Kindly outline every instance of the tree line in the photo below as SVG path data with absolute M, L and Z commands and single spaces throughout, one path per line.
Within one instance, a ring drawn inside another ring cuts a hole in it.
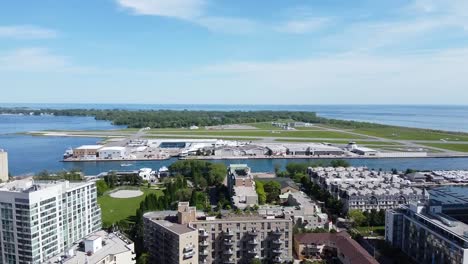
M 317 116 L 315 112 L 299 111 L 206 111 L 184 110 L 135 110 L 113 109 L 32 109 L 23 107 L 7 108 L 0 107 L 0 113 L 11 114 L 40 115 L 44 113 L 59 116 L 91 116 L 98 120 L 103 120 L 110 121 L 115 125 L 124 125 L 130 128 L 141 128 L 145 127 L 158 128 L 176 128 L 189 127 L 193 125 L 202 126 L 210 126 L 232 124 L 264 122 L 271 122 L 281 120 L 292 120 L 300 122 L 304 122 L 322 124 L 328 124 L 344 128 L 395 128 L 397 127 L 386 125 L 373 123 L 333 119 L 325 118 Z
M 83 174 L 80 170 L 76 169 L 73 169 L 69 171 L 64 170 L 55 172 L 51 172 L 46 170 L 41 171 L 37 173 L 33 177 L 33 179 L 38 180 L 61 180 L 76 181 L 80 181 L 84 180 L 84 178 Z
M 133 111 L 129 110 L 113 109 L 106 110 L 90 109 L 38 109 L 16 108 L 0 108 L 0 113 L 35 115 L 40 115 L 44 113 L 60 116 L 92 116 L 99 120 L 105 120 L 110 121 L 116 125 L 125 125 L 131 128 L 141 128 L 145 127 L 158 128 L 174 128 L 189 127 L 193 125 L 202 126 L 210 126 L 230 124 L 250 123 L 261 122 L 268 122 L 280 120 L 292 120 L 312 123 L 316 123 L 320 120 L 314 112 L 298 111 L 211 111 L 165 110 L 137 110 Z

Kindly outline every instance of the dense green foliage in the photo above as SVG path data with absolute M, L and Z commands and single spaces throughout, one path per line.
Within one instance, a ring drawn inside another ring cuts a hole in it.
M 360 226 L 381 226 L 385 225 L 385 212 L 384 210 L 380 210 L 378 211 L 374 209 L 370 211 L 352 210 L 351 209 L 348 213 L 348 217 L 354 221 L 355 226 L 359 227 Z
M 355 209 L 349 211 L 348 214 L 349 219 L 351 219 L 354 223 L 354 225 L 358 226 L 362 226 L 366 221 L 366 217 L 362 211 L 360 210 Z
M 93 116 L 98 120 L 107 120 L 116 125 L 126 125 L 131 128 L 141 128 L 145 127 L 158 128 L 175 128 L 188 127 L 193 125 L 202 126 L 208 126 L 230 124 L 265 122 L 280 120 L 291 120 L 314 123 L 321 121 L 314 112 L 286 111 L 191 111 L 185 110 L 181 111 L 169 110 L 142 110 L 134 111 L 114 109 L 107 110 L 83 109 L 43 109 L 35 110 L 24 108 L 0 108 L 0 112 L 4 113 L 27 114 L 39 115 L 42 113 L 47 113 L 60 116 Z
M 209 210 L 210 206 L 208 194 L 206 192 L 198 191 L 193 191 L 191 195 L 190 201 L 190 205 L 192 206 L 196 206 L 197 210 Z
M 80 181 L 84 180 L 84 177 L 82 173 L 78 170 L 64 171 L 66 170 L 55 172 L 50 172 L 46 170 L 43 170 L 35 175 L 33 178 L 36 180 L 61 180 L 76 181 Z
M 295 162 L 291 162 L 286 165 L 286 171 L 282 172 L 279 169 L 279 167 L 275 167 L 275 173 L 280 177 L 288 177 L 292 179 L 297 182 L 301 182 L 302 178 L 307 177 L 307 171 L 308 167 L 319 167 L 317 166 L 326 167 L 330 166 L 333 167 L 349 167 L 350 163 L 345 160 L 331 160 L 329 161 L 320 161 L 312 163 L 302 162 L 301 163 Z
M 209 186 L 215 186 L 223 183 L 227 173 L 227 169 L 225 165 L 221 163 L 213 163 L 205 161 L 197 160 L 179 160 L 170 165 L 168 169 L 172 175 L 183 175 L 183 176 L 191 179 L 195 187 L 203 189 Z
M 142 184 L 143 180 L 140 176 L 136 175 L 118 175 L 114 172 L 112 172 L 105 176 L 104 175 L 104 180 L 107 185 L 110 189 L 112 189 L 117 186 L 128 185 L 134 186 L 138 186 Z
M 266 203 L 266 194 L 264 188 L 264 183 L 260 181 L 255 181 L 256 186 L 256 190 L 258 197 L 258 201 L 260 205 L 262 205 Z
M 266 202 L 270 204 L 279 202 L 279 196 L 281 193 L 281 184 L 276 181 L 268 181 L 264 183 L 264 191 L 266 194 Z
M 105 180 L 99 180 L 95 182 L 97 183 L 96 184 L 97 192 L 98 197 L 102 196 L 106 191 L 110 190 L 110 189 Z

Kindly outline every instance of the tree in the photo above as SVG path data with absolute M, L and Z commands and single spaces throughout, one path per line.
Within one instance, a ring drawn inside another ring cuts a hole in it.
M 148 253 L 142 253 L 137 259 L 136 264 L 148 264 L 149 262 L 149 257 Z
M 344 160 L 332 160 L 330 163 L 331 166 L 336 168 L 337 167 L 349 167 L 350 165 L 350 163 L 348 161 Z
M 96 181 L 96 183 L 97 193 L 98 197 L 103 195 L 105 192 L 109 190 L 109 188 L 105 181 L 103 180 L 100 180 Z
M 251 264 L 261 264 L 262 263 L 260 259 L 255 258 L 251 260 L 250 263 Z
M 271 203 L 279 201 L 279 196 L 281 193 L 281 186 L 278 182 L 274 181 L 269 181 L 264 184 L 264 190 L 266 194 L 266 201 L 267 203 Z
M 361 210 L 353 209 L 355 210 L 350 210 L 348 213 L 348 217 L 352 220 L 353 220 L 355 225 L 358 226 L 362 226 L 365 222 L 366 224 L 367 219 L 363 212 Z
M 266 203 L 266 194 L 264 189 L 264 185 L 263 182 L 259 181 L 255 181 L 257 196 L 258 194 L 258 201 L 260 205 L 262 205 Z

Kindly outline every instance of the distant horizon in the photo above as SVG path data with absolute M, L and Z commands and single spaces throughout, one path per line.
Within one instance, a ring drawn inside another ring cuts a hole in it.
M 16 105 L 129 105 L 136 106 L 140 105 L 149 106 L 166 106 L 164 105 L 171 106 L 434 106 L 457 107 L 468 107 L 468 104 L 429 104 L 425 103 L 403 104 L 387 104 L 383 103 L 379 104 L 365 103 L 357 103 L 355 104 L 343 103 L 303 104 L 274 104 L 252 103 L 247 104 L 237 103 L 216 104 L 208 103 L 123 103 L 119 102 L 113 103 L 45 103 L 39 102 L 35 103 L 31 102 L 23 103 L 13 102 L 15 103 L 4 102 L 0 102 L 0 107 L 3 107 L 3 105 L 15 106 Z

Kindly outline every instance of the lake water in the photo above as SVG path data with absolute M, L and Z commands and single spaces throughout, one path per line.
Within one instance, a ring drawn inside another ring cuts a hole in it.
M 175 160 L 134 162 L 134 166 L 122 168 L 119 162 L 84 162 L 66 163 L 60 162 L 63 152 L 69 147 L 75 147 L 85 144 L 94 144 L 101 140 L 97 138 L 47 137 L 37 137 L 13 134 L 19 132 L 45 130 L 92 130 L 115 129 L 121 128 L 112 125 L 105 121 L 97 121 L 90 117 L 21 116 L 13 115 L 0 115 L 0 148 L 6 149 L 9 153 L 9 160 L 10 170 L 13 175 L 22 175 L 34 173 L 44 169 L 55 170 L 78 168 L 87 174 L 94 175 L 104 171 L 124 169 L 135 169 L 146 167 L 157 169 L 163 166 L 167 166 Z M 255 106 L 223 105 L 79 105 L 61 105 L 15 104 L 15 106 L 26 106 L 38 108 L 89 108 L 112 109 L 116 108 L 133 110 L 140 109 L 171 109 L 178 110 L 182 109 L 199 110 L 288 110 L 315 111 L 321 116 L 340 119 L 349 119 L 405 126 L 463 131 L 468 131 L 468 106 L 343 106 L 269 106 L 265 105 Z M 407 168 L 422 169 L 468 169 L 468 158 L 429 158 L 425 159 L 371 159 L 349 160 L 354 166 L 363 165 L 377 169 L 381 168 L 386 170 L 395 168 L 403 170 Z M 292 161 L 309 161 L 307 160 L 231 160 L 227 161 L 216 161 L 227 163 L 247 163 L 255 172 L 266 171 L 273 171 L 275 164 L 282 166 Z M 13 105 L 1 104 L 0 106 L 7 107 Z

